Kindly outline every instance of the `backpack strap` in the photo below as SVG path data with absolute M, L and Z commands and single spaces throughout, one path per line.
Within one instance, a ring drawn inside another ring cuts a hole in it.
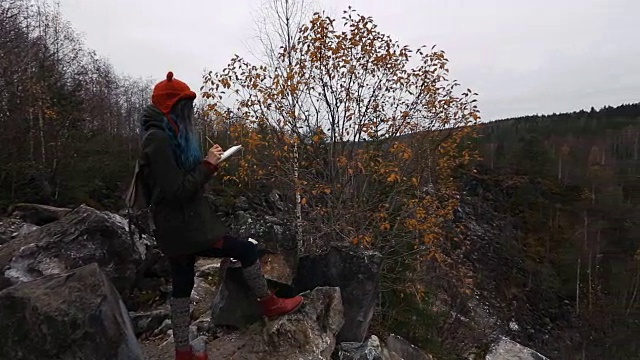
M 133 176 L 129 187 L 125 196 L 125 201 L 127 210 L 128 224 L 130 237 L 133 238 L 133 220 L 137 218 L 142 213 L 147 219 L 147 226 L 152 236 L 155 226 L 152 213 L 153 201 L 155 197 L 153 192 L 149 195 L 144 188 L 144 182 L 142 169 L 143 165 L 143 159 L 139 158 L 135 163 Z M 154 131 L 161 131 L 157 129 L 153 129 L 143 134 L 142 143 L 150 133 Z M 142 235 L 140 232 L 139 236 L 141 239 Z

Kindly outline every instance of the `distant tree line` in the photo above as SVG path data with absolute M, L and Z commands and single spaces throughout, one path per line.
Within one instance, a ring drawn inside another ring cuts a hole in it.
M 86 202 L 102 207 L 118 206 L 120 190 L 130 169 L 130 162 L 137 149 L 137 114 L 150 96 L 151 81 L 118 75 L 107 60 L 85 47 L 81 39 L 68 22 L 62 18 L 59 8 L 43 0 L 3 0 L 0 5 L 0 104 L 0 210 L 15 201 L 31 201 L 63 205 Z

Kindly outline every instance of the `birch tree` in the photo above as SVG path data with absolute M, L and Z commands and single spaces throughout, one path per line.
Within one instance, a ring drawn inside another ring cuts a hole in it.
M 235 129 L 236 140 L 246 147 L 237 172 L 230 175 L 242 186 L 250 187 L 262 182 L 291 190 L 300 196 L 293 200 L 304 217 L 302 234 L 310 248 L 322 247 L 325 243 L 348 242 L 378 250 L 388 257 L 410 254 L 416 266 L 428 259 L 453 266 L 449 244 L 443 241 L 445 226 L 451 218 L 458 201 L 457 186 L 453 180 L 455 170 L 474 156 L 466 141 L 471 138 L 471 126 L 480 120 L 472 90 L 457 91 L 458 83 L 448 77 L 448 60 L 443 51 L 423 47 L 413 50 L 379 31 L 371 18 L 359 15 L 349 8 L 340 19 L 344 26 L 338 27 L 336 19 L 317 13 L 303 26 L 291 47 L 283 47 L 279 53 L 280 61 L 276 70 L 267 64 L 254 64 L 236 55 L 222 72 L 206 74 L 204 97 L 210 101 L 209 109 L 213 116 L 225 117 L 233 114 L 244 119 Z

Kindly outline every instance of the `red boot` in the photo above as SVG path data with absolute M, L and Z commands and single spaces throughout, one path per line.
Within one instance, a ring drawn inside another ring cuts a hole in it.
M 194 354 L 192 349 L 193 348 L 190 347 L 183 349 L 176 349 L 176 356 L 175 360 L 208 360 L 208 357 L 207 353 L 204 353 Z
M 282 299 L 275 296 L 272 292 L 271 295 L 259 301 L 263 316 L 264 316 L 271 320 L 277 317 L 291 313 L 295 311 L 302 305 L 303 301 L 303 297 L 298 295 L 292 298 L 286 299 Z
M 192 349 L 190 346 L 182 349 L 176 349 L 175 352 L 175 360 L 193 360 L 193 356 Z
M 194 354 L 192 358 L 192 360 L 208 360 L 208 354 L 206 353 L 200 353 L 198 354 Z

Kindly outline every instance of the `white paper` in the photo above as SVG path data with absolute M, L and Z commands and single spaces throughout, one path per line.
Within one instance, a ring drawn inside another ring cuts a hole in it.
M 241 145 L 238 145 L 231 147 L 226 150 L 221 157 L 220 162 L 224 161 L 228 158 L 235 154 L 237 152 L 242 149 L 242 146 Z

